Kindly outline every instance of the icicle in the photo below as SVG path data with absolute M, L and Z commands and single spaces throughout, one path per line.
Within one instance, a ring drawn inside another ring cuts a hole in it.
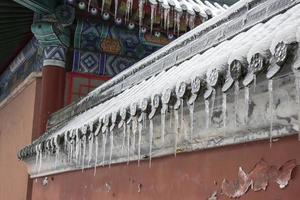
M 39 174 L 42 167 L 42 161 L 43 153 L 41 150 L 39 158 L 39 163 L 38 174 Z
M 193 139 L 193 137 L 194 133 L 193 135 L 194 125 L 194 107 L 195 103 L 194 102 L 189 106 L 190 118 L 190 138 L 191 142 Z
M 173 33 L 175 36 L 176 32 L 177 18 L 177 12 L 174 11 L 173 20 Z
M 150 5 L 151 11 L 151 18 L 150 31 L 152 35 L 154 20 L 154 16 L 156 8 L 156 5 L 152 4 Z
M 215 88 L 214 90 L 213 88 L 212 96 L 211 100 L 212 98 L 211 112 L 208 114 L 210 114 L 209 119 L 211 121 L 213 117 L 215 106 L 216 92 Z M 212 122 L 210 122 L 208 123 L 212 124 Z
M 206 120 L 206 129 L 209 129 L 210 125 L 210 114 L 209 101 L 207 98 L 205 101 L 205 106 Z
M 299 104 L 300 104 L 300 75 L 299 77 L 296 73 L 295 77 L 295 81 L 296 95 L 296 103 Z
M 57 164 L 59 157 L 60 148 L 58 146 L 55 153 L 55 170 L 57 168 Z
M 187 132 L 185 128 L 183 110 L 183 99 L 180 99 L 180 105 L 181 103 L 180 110 L 180 126 L 181 130 L 184 130 L 184 134 L 186 140 L 188 136 L 187 137 Z
M 189 28 L 192 29 L 194 28 L 195 15 L 190 15 L 189 18 Z
M 172 125 L 172 121 L 173 111 L 174 113 L 173 109 L 170 109 L 169 115 L 170 117 L 169 122 L 169 126 L 171 129 Z
M 109 162 L 109 168 L 110 168 L 112 160 L 112 155 L 114 146 L 113 142 L 114 134 L 113 136 L 113 131 L 111 131 L 110 134 L 110 147 Z
M 167 30 L 169 29 L 169 24 L 168 26 L 169 20 L 169 11 L 171 10 L 167 9 L 164 9 L 164 14 L 163 12 L 164 15 L 163 16 L 164 20 L 163 18 L 164 24 L 164 29 Z
M 64 144 L 64 148 L 67 154 L 67 157 L 65 162 L 67 163 L 70 162 L 70 153 L 71 155 L 70 148 L 70 144 L 66 145 L 67 144 Z
M 248 122 L 249 107 L 249 98 L 250 100 L 249 94 L 250 96 L 249 92 L 249 88 L 247 85 L 245 88 L 245 108 L 246 106 L 245 115 L 245 123 L 247 126 Z
M 222 95 L 222 106 L 223 120 L 223 125 L 224 129 L 226 127 L 227 117 L 227 94 L 224 92 Z
M 254 73 L 253 80 L 253 92 L 255 93 L 256 92 L 257 78 L 255 74 Z
M 163 23 L 164 15 L 163 9 L 161 6 L 159 10 L 160 12 L 160 26 L 163 27 Z
M 68 162 L 71 162 L 73 157 L 73 145 L 74 144 L 70 143 L 70 154 L 68 160 Z
M 94 139 L 94 137 L 90 137 L 92 138 L 89 140 L 89 149 L 88 162 L 88 166 L 90 166 L 90 163 L 92 158 L 92 154 Z
M 150 137 L 149 140 L 149 147 L 150 145 L 149 150 L 149 168 L 151 168 L 152 156 L 152 151 L 153 135 L 153 119 L 150 119 L 149 132 Z
M 115 6 L 114 13 L 115 17 L 114 15 L 115 19 L 117 18 L 118 4 L 118 0 L 114 0 Z
M 94 177 L 96 174 L 97 163 L 98 157 L 98 138 L 96 135 L 95 142 L 95 156 L 94 171 Z
M 79 162 L 80 146 L 81 148 L 80 142 L 78 130 L 76 132 L 76 138 L 75 149 L 76 147 L 75 152 L 76 165 L 76 167 Z
M 105 164 L 106 149 L 107 138 L 108 132 L 107 134 L 108 130 L 108 127 L 107 130 L 104 132 L 106 133 L 101 135 L 103 136 L 102 143 L 102 147 L 103 145 L 102 150 L 102 154 L 103 152 L 102 159 L 102 166 L 106 165 Z
M 129 165 L 130 159 L 130 125 L 128 125 L 127 130 L 127 165 Z
M 270 149 L 272 146 L 272 139 L 273 123 L 273 108 L 274 110 L 273 103 L 273 81 L 271 78 L 268 82 L 268 86 L 269 98 L 269 103 L 270 119 L 270 131 L 269 135 Z
M 129 18 L 131 11 L 132 13 L 132 8 L 133 0 L 127 0 L 126 5 L 126 11 L 125 16 L 126 14 L 125 19 L 125 23 Z
M 124 121 L 123 126 L 123 132 L 122 145 L 121 149 L 123 153 L 125 147 L 126 133 L 126 124 Z
M 176 158 L 177 152 L 177 145 L 178 141 L 179 129 L 179 119 L 178 110 L 174 110 L 175 124 L 175 134 L 173 135 L 175 135 L 174 139 L 175 137 L 174 142 L 174 155 Z
M 133 154 L 134 154 L 136 146 L 135 145 L 136 141 L 135 143 L 136 139 L 137 125 L 137 118 L 135 117 L 133 117 L 132 122 L 132 135 L 133 133 L 132 140 L 132 148 Z
M 101 14 L 103 14 L 105 4 L 105 0 L 102 0 Z
M 189 26 L 189 17 L 187 13 L 185 15 L 185 27 L 186 27 L 185 31 L 187 32 L 187 30 Z
M 35 148 L 36 152 L 35 159 L 35 171 L 39 170 L 38 169 L 38 161 L 39 157 L 38 144 Z
M 299 129 L 300 127 L 300 76 L 297 74 L 295 74 L 295 79 L 296 95 L 296 102 L 298 105 L 298 119 Z M 300 130 L 298 130 L 298 141 L 300 141 Z
M 142 130 L 143 126 L 142 123 L 139 123 L 138 127 L 139 131 L 138 136 L 138 166 L 140 166 L 141 152 L 141 144 L 142 134 Z
M 88 11 L 89 13 L 90 9 L 91 0 L 89 0 L 88 3 Z
M 139 30 L 141 30 L 142 25 L 143 11 L 143 5 L 144 1 L 143 3 L 144 0 L 139 0 L 138 7 L 139 22 Z
M 82 159 L 81 163 L 82 161 L 82 171 L 83 173 L 85 163 L 85 159 L 86 147 L 86 135 L 84 135 L 82 139 L 83 146 Z
M 147 129 L 145 128 L 147 128 L 146 117 L 146 113 L 143 112 L 142 114 L 142 118 L 143 128 Z
M 181 13 L 177 13 L 176 17 L 177 29 L 177 34 L 179 37 L 180 31 L 180 23 Z
M 69 152 L 68 146 L 69 144 L 68 145 L 67 133 L 65 133 L 64 136 L 64 147 L 63 147 L 65 152 Z M 66 162 L 68 162 L 68 158 L 70 157 L 67 156 Z
M 234 86 L 235 86 L 234 89 L 234 117 L 235 127 L 239 126 L 238 125 L 237 121 L 238 105 L 239 89 L 239 82 L 237 81 L 235 81 Z
M 167 33 L 168 35 L 170 24 L 170 11 L 168 11 L 167 18 Z
M 165 136 L 165 130 L 166 126 L 165 128 L 166 114 L 166 110 L 163 108 L 162 107 L 161 114 L 161 143 L 164 144 Z

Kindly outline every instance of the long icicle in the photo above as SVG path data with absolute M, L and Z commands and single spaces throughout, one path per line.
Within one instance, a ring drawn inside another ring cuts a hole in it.
M 300 127 L 300 78 L 299 74 L 295 74 L 295 79 L 296 95 L 296 102 L 298 106 L 298 119 L 299 129 Z M 300 141 L 300 130 L 298 130 L 298 141 Z
M 176 158 L 177 152 L 177 145 L 178 141 L 179 129 L 179 116 L 177 108 L 175 111 L 174 109 L 175 124 L 175 130 L 174 139 L 175 137 L 174 142 L 174 155 Z
M 245 109 L 246 107 L 245 114 L 245 123 L 247 126 L 248 122 L 249 108 L 250 96 L 249 92 L 249 88 L 247 85 L 245 88 Z
M 235 127 L 239 126 L 238 125 L 238 116 L 237 118 L 238 110 L 238 105 L 239 89 L 239 81 L 235 81 L 234 86 L 235 86 L 234 89 L 234 119 Z
M 55 170 L 57 167 L 57 163 L 59 158 L 60 148 L 61 147 L 57 147 L 55 154 Z
M 142 137 L 143 125 L 140 121 L 139 123 L 139 137 L 138 141 L 139 139 L 138 144 L 138 166 L 140 166 L 141 154 L 141 147 Z
M 92 157 L 92 153 L 94 141 L 94 137 L 90 137 L 92 138 L 89 140 L 89 149 L 88 162 L 88 166 L 90 166 L 90 164 Z
M 101 135 L 103 136 L 102 143 L 103 147 L 102 148 L 102 154 L 103 152 L 102 159 L 102 166 L 105 166 L 105 162 L 106 152 L 106 147 L 108 132 L 108 127 L 104 134 Z
M 142 26 L 143 12 L 144 1 L 143 3 L 144 0 L 139 0 L 138 4 L 138 8 L 139 22 L 139 31 L 140 31 Z
M 135 155 L 136 145 L 135 147 L 136 142 L 136 138 L 137 126 L 137 117 L 134 116 L 132 120 L 132 135 L 133 133 L 132 138 L 132 149 L 133 155 Z
M 209 120 L 210 122 L 208 123 L 212 124 L 212 122 L 215 106 L 216 95 L 216 91 L 214 88 L 212 94 L 211 100 L 212 98 L 211 112 L 209 113 L 210 115 L 209 116 Z
M 166 127 L 165 125 L 166 121 L 165 123 L 166 119 L 166 110 L 167 109 L 163 108 L 161 110 L 161 143 L 164 144 L 165 138 L 165 131 Z
M 36 153 L 35 158 L 35 171 L 39 170 L 38 169 L 38 162 L 39 156 L 38 145 L 36 145 L 35 148 Z
M 143 126 L 141 122 L 139 122 L 138 129 L 139 129 L 138 142 L 138 166 L 140 166 L 141 152 L 141 147 L 142 133 Z
M 177 34 L 179 37 L 180 31 L 180 25 L 181 13 L 177 13 L 176 17 L 177 27 Z
M 226 128 L 227 122 L 226 124 L 227 120 L 227 94 L 224 92 L 222 95 L 222 106 L 223 122 L 223 127 Z
M 82 139 L 83 146 L 82 159 L 81 163 L 82 161 L 82 172 L 83 172 L 85 164 L 85 160 L 86 146 L 86 136 L 84 135 Z
M 268 82 L 268 86 L 269 98 L 269 103 L 270 119 L 270 130 L 269 135 L 270 149 L 272 146 L 272 139 L 273 123 L 273 111 L 274 107 L 273 106 L 273 81 L 271 78 Z
M 70 154 L 68 160 L 69 163 L 71 163 L 73 159 L 73 143 L 70 143 Z
M 257 78 L 255 74 L 254 73 L 253 80 L 253 92 L 255 93 L 256 92 Z
M 180 99 L 180 106 L 181 104 L 180 109 L 180 126 L 181 130 L 185 131 L 184 132 L 184 136 L 186 140 L 188 138 L 188 134 L 185 126 L 184 119 L 184 112 L 183 103 L 183 99 Z
M 96 171 L 98 158 L 98 137 L 96 137 L 95 140 L 95 156 L 94 171 L 94 177 L 96 175 Z
M 115 7 L 114 12 L 114 16 L 115 14 L 114 18 L 116 19 L 117 18 L 118 4 L 118 0 L 114 0 Z
M 149 168 L 151 168 L 152 160 L 152 147 L 153 143 L 152 145 L 153 141 L 153 119 L 150 119 L 149 130 L 149 136 L 150 134 L 149 143 L 149 147 L 150 145 L 149 150 Z
M 194 133 L 194 110 L 195 104 L 194 102 L 189 106 L 190 116 L 190 141 L 192 142 L 194 134 L 193 131 Z
M 114 145 L 113 141 L 114 135 L 113 131 L 110 131 L 110 147 L 109 162 L 109 169 L 111 167 L 112 157 Z
M 150 27 L 150 31 L 152 35 L 154 21 L 154 17 L 156 6 L 157 5 L 152 4 L 150 5 L 151 11 L 151 17 L 150 20 L 151 20 L 150 24 L 151 22 Z
M 210 125 L 210 110 L 209 103 L 209 99 L 205 99 L 205 106 L 206 120 L 206 129 L 209 129 Z
M 130 159 L 130 125 L 128 125 L 127 130 L 127 165 L 129 165 Z
M 105 4 L 105 0 L 102 0 L 101 14 L 103 14 Z
M 126 124 L 127 123 L 123 122 L 123 133 L 122 142 L 122 146 L 121 149 L 123 153 L 125 147 L 126 133 Z

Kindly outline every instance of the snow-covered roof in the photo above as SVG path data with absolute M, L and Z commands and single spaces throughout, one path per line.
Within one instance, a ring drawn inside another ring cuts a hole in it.
M 203 53 L 195 55 L 195 56 L 179 65 L 173 67 L 167 71 L 163 71 L 147 80 L 145 80 L 139 84 L 134 86 L 113 98 L 85 112 L 69 121 L 65 126 L 58 130 L 57 135 L 73 129 L 77 129 L 89 124 L 100 118 L 103 119 L 113 113 L 118 113 L 125 108 L 129 109 L 131 105 L 135 103 L 138 105 L 146 98 L 151 99 L 155 94 L 162 95 L 165 90 L 169 89 L 174 90 L 179 83 L 184 82 L 189 85 L 193 77 L 198 76 L 203 78 L 207 75 L 208 69 L 217 69 L 222 71 L 235 60 L 249 62 L 255 53 L 260 53 L 264 56 L 267 51 L 274 53 L 276 45 L 282 41 L 286 43 L 299 42 L 299 37 L 298 37 L 300 30 L 299 26 L 300 22 L 300 5 L 298 5 L 285 12 L 287 13 L 277 15 L 270 20 L 264 23 L 259 23 L 247 31 L 240 34 L 229 40 L 225 41 Z
M 194 95 L 200 95 L 200 89 L 194 89 L 201 86 L 205 89 L 204 97 L 208 98 L 212 95 L 210 91 L 222 86 L 225 93 L 232 85 L 233 81 L 239 81 L 244 83 L 244 87 L 248 85 L 254 80 L 255 74 L 263 70 L 262 65 L 268 68 L 267 78 L 270 79 L 276 74 L 285 61 L 289 45 L 300 42 L 300 28 L 298 28 L 300 23 L 300 4 L 295 4 L 293 7 L 249 28 L 249 29 L 221 42 L 205 51 L 197 54 L 179 64 L 167 68 L 158 73 L 153 74 L 150 78 L 137 82 L 131 87 L 75 117 L 65 123 L 60 127 L 46 137 L 55 138 L 58 136 L 63 136 L 75 130 L 86 132 L 87 127 L 92 127 L 96 124 L 100 128 L 109 126 L 125 120 L 124 113 L 132 116 L 142 113 L 146 113 L 150 119 L 158 108 L 163 106 L 163 104 L 173 107 L 173 109 L 178 109 L 177 104 L 179 99 L 182 99 L 184 94 L 188 94 L 189 98 Z M 271 5 L 277 0 L 270 0 L 265 2 Z M 170 101 L 170 96 L 177 99 L 176 103 Z M 118 126 L 112 126 L 113 129 Z M 161 63 L 158 59 L 156 62 Z M 274 70 L 271 68 L 275 66 Z
M 207 14 L 214 16 L 216 16 L 226 10 L 229 7 L 226 5 L 221 5 L 216 2 L 212 4 L 208 1 L 201 2 L 203 1 L 200 0 L 150 0 L 149 2 L 154 5 L 161 4 L 164 10 L 165 9 L 170 9 L 170 5 L 174 7 L 175 11 L 179 12 L 186 11 L 191 15 L 196 15 L 194 14 L 198 13 L 203 16 L 207 16 Z

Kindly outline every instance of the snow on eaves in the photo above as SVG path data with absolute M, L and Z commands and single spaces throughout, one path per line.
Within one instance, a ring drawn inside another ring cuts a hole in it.
M 189 83 L 192 77 L 197 76 L 204 77 L 208 69 L 213 68 L 218 68 L 221 70 L 225 65 L 229 64 L 235 59 L 240 59 L 249 60 L 255 53 L 260 52 L 273 51 L 276 44 L 282 41 L 289 43 L 299 41 L 300 37 L 300 29 L 296 27 L 300 24 L 300 19 L 299 15 L 300 11 L 300 4 L 290 9 L 289 11 L 274 17 L 267 22 L 258 24 L 247 31 L 239 34 L 230 40 L 225 41 L 201 54 L 198 54 L 177 66 L 172 67 L 168 71 L 164 71 L 126 90 L 117 96 L 85 112 L 69 121 L 66 125 L 56 133 L 59 134 L 69 130 L 80 128 L 98 119 L 103 119 L 105 116 L 115 112 L 119 112 L 123 108 L 128 108 L 131 104 L 135 103 L 138 105 L 145 98 L 150 98 L 156 94 L 162 94 L 167 89 L 174 89 L 179 82 L 184 82 Z

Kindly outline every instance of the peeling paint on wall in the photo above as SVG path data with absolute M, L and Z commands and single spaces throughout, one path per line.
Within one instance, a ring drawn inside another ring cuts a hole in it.
M 290 160 L 285 163 L 279 168 L 273 165 L 269 165 L 265 160 L 261 159 L 248 174 L 239 166 L 238 178 L 237 180 L 229 181 L 224 178 L 221 188 L 223 194 L 231 198 L 237 198 L 242 196 L 247 193 L 250 187 L 254 191 L 266 190 L 268 185 L 271 180 L 277 183 L 281 189 L 285 188 L 288 184 L 293 170 L 296 166 L 296 160 Z

